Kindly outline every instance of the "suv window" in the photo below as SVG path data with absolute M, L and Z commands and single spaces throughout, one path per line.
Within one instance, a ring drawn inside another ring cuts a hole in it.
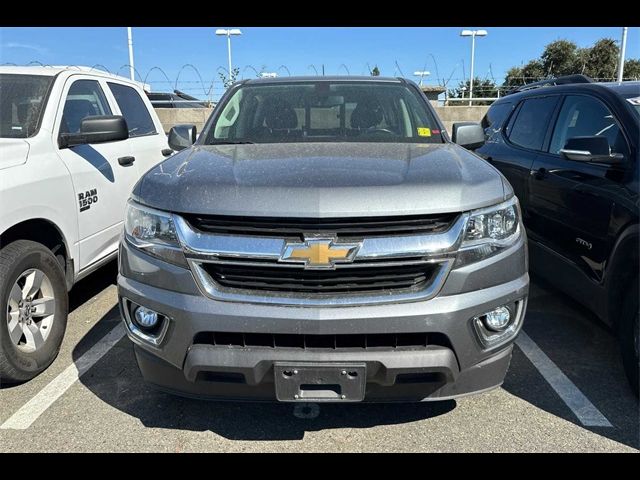
M 127 122 L 130 137 L 134 137 L 155 134 L 157 133 L 155 126 L 146 105 L 136 90 L 128 86 L 115 83 L 108 82 L 109 87 L 114 96 L 122 114 Z
M 111 111 L 105 96 L 98 82 L 94 80 L 78 80 L 73 83 L 69 89 L 65 103 L 61 122 L 60 133 L 64 133 L 75 134 L 80 132 L 81 123 L 84 118 L 91 116 L 110 115 Z
M 514 144 L 528 149 L 541 150 L 543 145 L 546 132 L 558 98 L 557 96 L 548 96 L 527 99 L 523 101 L 516 115 L 515 119 L 509 128 L 508 135 L 509 141 Z
M 512 103 L 501 103 L 499 104 L 495 104 L 491 106 L 481 121 L 481 125 L 485 132 L 485 136 L 487 139 L 496 133 L 500 131 L 502 125 L 512 108 Z
M 605 105 L 593 97 L 582 95 L 569 95 L 565 99 L 558 117 L 549 149 L 550 153 L 557 154 L 565 145 L 568 139 L 580 136 L 603 136 L 607 138 L 611 153 L 626 153 L 626 142 L 623 134 L 613 115 Z

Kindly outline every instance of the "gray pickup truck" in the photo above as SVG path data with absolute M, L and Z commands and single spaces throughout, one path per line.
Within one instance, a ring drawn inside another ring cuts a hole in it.
M 304 402 L 407 401 L 440 400 L 488 390 L 502 384 L 525 313 L 529 284 L 526 236 L 521 221 L 518 201 L 509 184 L 497 170 L 464 147 L 478 146 L 485 138 L 480 125 L 454 124 L 452 141 L 425 96 L 415 84 L 404 79 L 373 77 L 290 77 L 242 81 L 229 88 L 215 109 L 196 142 L 194 126 L 178 125 L 169 132 L 169 144 L 177 153 L 145 174 L 135 187 L 127 208 L 125 228 L 120 248 L 118 288 L 121 313 L 144 379 L 165 390 L 194 397 Z

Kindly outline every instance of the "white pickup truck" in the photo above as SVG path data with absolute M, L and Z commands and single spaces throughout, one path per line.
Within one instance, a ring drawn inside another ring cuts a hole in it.
M 2 67 L 0 71 L 0 383 L 26 381 L 43 371 L 57 357 L 66 327 L 68 308 L 68 292 L 77 281 L 116 257 L 127 199 L 140 176 L 171 153 L 163 128 L 140 84 L 121 77 L 83 67 Z

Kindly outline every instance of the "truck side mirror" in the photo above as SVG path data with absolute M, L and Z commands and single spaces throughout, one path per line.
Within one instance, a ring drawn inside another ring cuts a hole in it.
M 480 148 L 485 142 L 485 134 L 484 130 L 480 124 L 473 122 L 459 122 L 452 125 L 452 141 L 457 144 L 465 148 L 470 149 Z
M 62 133 L 59 138 L 58 143 L 60 148 L 66 148 L 79 145 L 103 143 L 124 140 L 129 138 L 128 126 L 123 116 L 115 115 L 106 115 L 102 116 L 89 116 L 84 118 L 81 122 L 80 133 Z
M 194 144 L 196 140 L 197 129 L 195 125 L 187 124 L 178 124 L 171 128 L 168 135 L 168 143 L 171 148 L 176 151 L 182 150 L 187 148 Z

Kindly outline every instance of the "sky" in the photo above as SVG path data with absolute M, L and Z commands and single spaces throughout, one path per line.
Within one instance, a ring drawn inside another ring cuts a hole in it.
M 215 28 L 241 28 L 242 36 L 232 38 L 232 66 L 240 68 L 240 77 L 249 78 L 256 77 L 256 71 L 276 72 L 279 76 L 321 73 L 323 64 L 325 75 L 368 74 L 368 65 L 372 68 L 377 65 L 382 75 L 403 76 L 420 80 L 412 74 L 421 70 L 431 71 L 431 75 L 423 79 L 425 84 L 436 84 L 438 79 L 448 81 L 451 88 L 470 75 L 471 38 L 458 36 L 462 28 L 482 30 L 482 26 L 400 28 L 384 27 L 245 27 L 234 25 L 205 28 L 187 27 L 133 27 L 134 61 L 136 69 L 136 79 L 146 81 L 154 91 L 170 91 L 176 88 L 202 99 L 217 99 L 223 89 L 217 72 L 227 72 L 227 38 L 214 36 Z M 86 65 L 90 67 L 97 66 L 128 77 L 127 27 L 0 27 L 0 64 Z M 620 41 L 622 27 L 489 27 L 487 37 L 476 38 L 475 76 L 493 78 L 500 84 L 507 70 L 539 56 L 546 44 L 558 39 L 568 39 L 585 48 L 601 38 L 608 37 Z M 640 57 L 640 27 L 629 27 L 626 59 Z

